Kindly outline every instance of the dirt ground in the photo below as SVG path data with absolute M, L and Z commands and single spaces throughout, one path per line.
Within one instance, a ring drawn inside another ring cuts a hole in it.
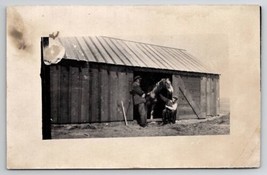
M 148 126 L 144 128 L 139 126 L 136 121 L 129 122 L 127 127 L 124 122 L 98 123 L 86 124 L 53 125 L 52 126 L 52 139 L 78 138 L 93 138 L 116 137 L 126 137 L 149 136 L 172 136 L 195 135 L 225 135 L 230 134 L 230 114 L 207 118 L 206 119 L 184 120 L 177 121 L 175 124 L 170 124 L 162 125 L 162 122 L 152 122 L 148 123 Z

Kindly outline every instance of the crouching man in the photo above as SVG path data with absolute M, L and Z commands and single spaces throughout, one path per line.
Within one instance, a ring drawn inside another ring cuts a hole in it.
M 160 94 L 160 98 L 164 101 L 166 102 L 165 108 L 162 113 L 163 120 L 163 124 L 173 123 L 174 124 L 176 120 L 176 116 L 178 103 L 178 97 L 174 96 L 171 100 L 166 98 Z
M 134 81 L 132 85 L 132 89 L 131 92 L 133 96 L 135 110 L 137 110 L 139 115 L 139 121 L 140 126 L 145 127 L 147 124 L 147 114 L 145 106 L 145 102 L 146 102 L 145 98 L 145 94 L 143 90 L 141 89 L 140 84 L 142 78 L 140 76 L 136 76 L 135 78 L 134 76 Z

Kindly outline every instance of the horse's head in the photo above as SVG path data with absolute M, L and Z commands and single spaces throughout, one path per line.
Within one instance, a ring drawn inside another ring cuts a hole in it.
M 173 88 L 170 80 L 168 79 L 170 78 L 166 78 L 165 81 L 165 86 L 167 90 L 171 93 L 173 93 Z
M 155 98 L 155 97 L 162 89 L 166 89 L 171 95 L 173 92 L 173 88 L 169 79 L 167 77 L 166 79 L 164 78 L 162 79 L 158 82 L 156 84 L 154 88 L 150 93 L 151 97 L 154 98 Z
M 173 93 L 173 88 L 171 83 L 169 79 L 169 78 L 165 78 L 161 79 L 158 83 L 157 82 L 158 86 L 157 92 L 159 92 L 163 89 L 167 89 L 170 93 Z

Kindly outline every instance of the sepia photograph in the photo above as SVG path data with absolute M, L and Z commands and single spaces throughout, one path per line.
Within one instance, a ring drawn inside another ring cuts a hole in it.
M 261 127 L 260 52 L 260 27 L 261 13 L 259 5 L 174 5 L 127 5 L 85 6 L 11 6 L 6 9 L 6 31 L 7 109 L 6 129 L 7 147 L 6 162 L 7 169 L 88 169 L 197 168 L 256 168 L 260 166 Z
M 220 80 L 221 74 L 207 63 L 190 54 L 187 50 L 183 49 L 104 36 L 58 37 L 59 32 L 47 37 L 42 37 L 42 73 L 43 137 L 45 139 L 78 138 L 105 137 L 165 136 L 196 135 L 226 135 L 230 133 L 230 114 L 229 99 L 220 97 Z

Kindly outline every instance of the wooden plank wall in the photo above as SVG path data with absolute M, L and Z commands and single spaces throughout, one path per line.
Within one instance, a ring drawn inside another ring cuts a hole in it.
M 185 76 L 181 76 L 182 79 L 187 89 L 190 93 L 192 96 L 192 97 L 197 104 L 200 104 L 200 83 L 201 77 L 195 77 Z
M 50 68 L 50 83 L 51 105 L 51 115 L 52 123 L 79 123 L 83 122 L 88 121 L 89 111 L 88 105 L 89 103 L 89 93 L 88 89 L 89 85 L 88 66 L 86 63 L 83 65 L 67 65 L 63 61 L 63 64 L 51 65 Z
M 196 104 L 200 105 L 199 104 L 200 100 L 200 77 L 180 76 L 184 82 L 186 88 L 191 95 Z M 197 115 L 196 117 L 195 113 L 190 105 L 186 99 L 183 95 L 184 94 L 180 93 L 182 97 L 181 110 L 183 110 L 185 115 L 180 117 L 186 119 L 193 118 L 197 118 Z
M 206 95 L 207 101 L 207 113 L 206 111 L 207 116 L 210 116 L 211 114 L 211 102 L 212 104 L 211 100 L 210 96 L 211 97 L 210 93 L 211 95 L 211 79 L 208 75 L 207 80 L 206 93 L 207 91 Z
M 119 84 L 118 73 L 116 68 L 112 67 L 110 69 L 110 80 L 113 80 L 111 81 L 110 82 L 110 96 L 109 100 L 110 118 L 114 120 L 114 121 L 118 121 L 119 118 L 117 114 L 118 114 L 118 108 L 119 108 L 118 104 L 118 100 L 117 100 L 120 95 L 119 90 L 118 92 Z
M 200 105 L 201 111 L 203 116 L 207 116 L 207 77 L 201 77 L 201 82 L 200 89 L 201 93 L 200 100 Z
M 99 80 L 100 86 L 100 93 L 98 94 L 98 98 L 100 98 L 100 117 L 99 121 L 101 122 L 105 122 L 110 121 L 109 118 L 110 114 L 109 101 L 109 74 L 106 65 L 101 65 L 103 66 L 99 67 L 100 81 Z M 92 110 L 95 108 L 93 107 L 91 108 L 93 108 Z M 90 116 L 93 117 L 95 116 Z
M 219 115 L 219 76 L 209 75 L 205 76 L 202 76 L 201 81 L 201 110 L 204 116 L 205 113 L 208 116 L 214 116 Z
M 89 67 L 90 73 L 89 90 L 89 97 L 90 95 L 89 104 L 89 122 L 98 122 L 102 121 L 99 119 L 101 118 L 100 111 L 99 109 L 101 108 L 100 103 L 100 99 L 98 95 L 98 94 L 102 93 L 99 91 L 101 90 L 100 87 L 99 82 L 101 82 L 101 76 L 99 76 L 99 69 L 97 65 L 95 66 L 91 66 Z M 95 117 L 92 117 L 93 116 Z
M 68 61 L 63 60 L 59 64 L 49 66 L 50 76 L 50 99 L 51 119 L 52 123 L 64 124 L 65 123 L 110 122 L 111 121 L 123 121 L 123 115 L 121 101 L 123 101 L 128 121 L 129 120 L 133 120 L 133 107 L 132 96 L 129 94 L 133 80 L 133 71 L 126 67 L 113 66 L 102 64 L 90 64 L 86 62 Z M 212 116 L 219 115 L 219 76 L 206 75 L 201 77 L 186 75 L 180 76 L 183 81 L 186 88 L 187 92 L 191 94 L 193 101 L 199 106 L 203 116 Z M 197 118 L 192 108 L 183 94 L 179 89 L 179 81 L 174 74 L 172 79 L 174 88 L 174 95 L 178 95 L 179 101 L 177 116 L 177 119 L 184 119 Z
M 60 95 L 58 92 L 60 91 L 60 72 L 59 70 L 60 66 L 58 65 L 54 65 L 56 66 L 50 66 L 50 87 L 51 103 L 51 118 L 52 122 L 57 123 L 58 119 L 58 116 L 60 116 L 60 108 L 58 101 L 59 101 Z
M 201 111 L 201 115 L 202 117 L 209 116 L 214 116 L 219 115 L 219 106 L 220 102 L 219 101 L 220 97 L 219 90 L 219 76 L 215 75 L 205 75 L 201 77 L 193 76 L 191 78 L 190 74 L 189 76 L 180 76 L 184 82 L 186 88 L 189 92 L 191 94 L 192 98 L 197 105 L 199 105 Z M 177 75 L 174 75 L 173 78 L 174 94 L 178 94 L 179 100 L 177 119 L 184 119 L 197 118 L 197 117 L 183 94 L 184 93 L 179 93 L 179 89 L 176 87 L 179 87 L 179 82 L 177 78 Z
M 103 122 L 118 121 L 124 121 L 121 103 L 123 101 L 128 121 L 129 120 L 133 120 L 133 107 L 132 98 L 130 94 L 131 85 L 133 81 L 133 72 L 126 68 L 99 64 L 90 64 L 85 62 L 83 63 L 75 64 L 63 61 L 63 63 L 50 66 L 50 80 L 51 86 L 50 85 L 51 104 L 51 115 L 52 123 L 62 124 L 71 123 Z
M 91 95 L 90 90 L 90 86 L 88 86 L 92 83 L 90 83 L 91 79 L 89 73 L 89 64 L 87 61 L 86 65 L 81 67 L 80 78 L 81 84 L 80 84 L 82 88 L 81 89 L 80 94 L 81 92 L 81 112 L 80 121 L 81 123 L 90 122 L 89 113 L 90 115 L 89 104 L 90 97 Z
M 191 80 L 189 85 L 188 81 L 187 83 L 179 76 L 177 76 L 179 83 L 179 88 L 181 92 L 185 98 L 187 102 L 193 111 L 193 115 L 194 113 L 197 117 L 198 118 L 203 118 L 200 107 L 200 90 L 199 77 L 197 78 L 194 77 L 194 80 L 191 76 L 190 78 Z M 186 77 L 186 79 L 189 79 L 189 77 Z
M 218 115 L 220 115 L 220 85 L 219 78 L 220 77 L 216 78 L 216 100 L 215 98 L 216 102 L 216 110 L 215 114 Z
M 194 112 L 190 105 L 183 94 L 184 93 L 179 93 L 178 100 L 179 98 L 179 107 L 178 105 L 179 111 L 179 118 L 197 118 L 197 117 Z
M 60 91 L 58 92 L 60 96 L 60 102 L 59 100 L 60 108 L 57 110 L 60 110 L 60 115 L 58 119 L 58 122 L 63 123 L 70 123 L 70 99 L 69 94 L 70 96 L 69 76 L 69 67 L 63 66 L 60 69 Z M 53 100 L 52 98 L 51 101 Z
M 133 81 L 133 72 L 130 70 L 126 68 L 119 68 L 118 71 L 118 88 L 116 93 L 118 94 L 116 103 L 117 109 L 117 120 L 121 121 L 124 120 L 123 115 L 122 107 L 121 102 L 122 100 L 124 106 L 126 115 L 128 120 L 133 120 L 133 106 L 132 97 L 130 93 L 131 87 L 131 85 Z
M 178 95 L 178 100 L 179 98 L 178 104 L 179 102 L 178 106 L 177 119 L 185 119 L 198 118 L 197 116 L 188 102 L 185 96 L 180 92 L 179 87 L 180 86 L 178 78 L 179 75 L 173 75 L 172 81 L 174 89 L 174 94 Z M 200 77 L 186 76 L 180 76 L 183 81 L 188 93 L 190 93 L 197 105 L 200 105 Z
M 207 116 L 214 116 L 219 115 L 219 101 L 220 97 L 219 86 L 219 76 L 208 75 L 206 78 L 207 79 L 206 88 L 203 86 L 202 92 L 206 90 L 206 104 L 207 102 L 206 108 L 206 112 Z
M 81 105 L 80 106 L 81 102 L 80 100 L 81 98 L 80 91 L 81 93 L 80 76 L 79 67 L 71 66 L 69 68 L 69 108 L 70 112 L 69 117 L 70 123 L 77 123 L 80 121 Z
M 209 101 L 211 101 L 210 106 L 210 111 L 212 116 L 215 116 L 216 108 L 216 104 L 215 93 L 216 87 L 215 83 L 216 83 L 214 78 L 212 76 L 211 79 L 211 85 L 210 83 L 211 87 L 211 92 L 210 96 L 211 100 Z

